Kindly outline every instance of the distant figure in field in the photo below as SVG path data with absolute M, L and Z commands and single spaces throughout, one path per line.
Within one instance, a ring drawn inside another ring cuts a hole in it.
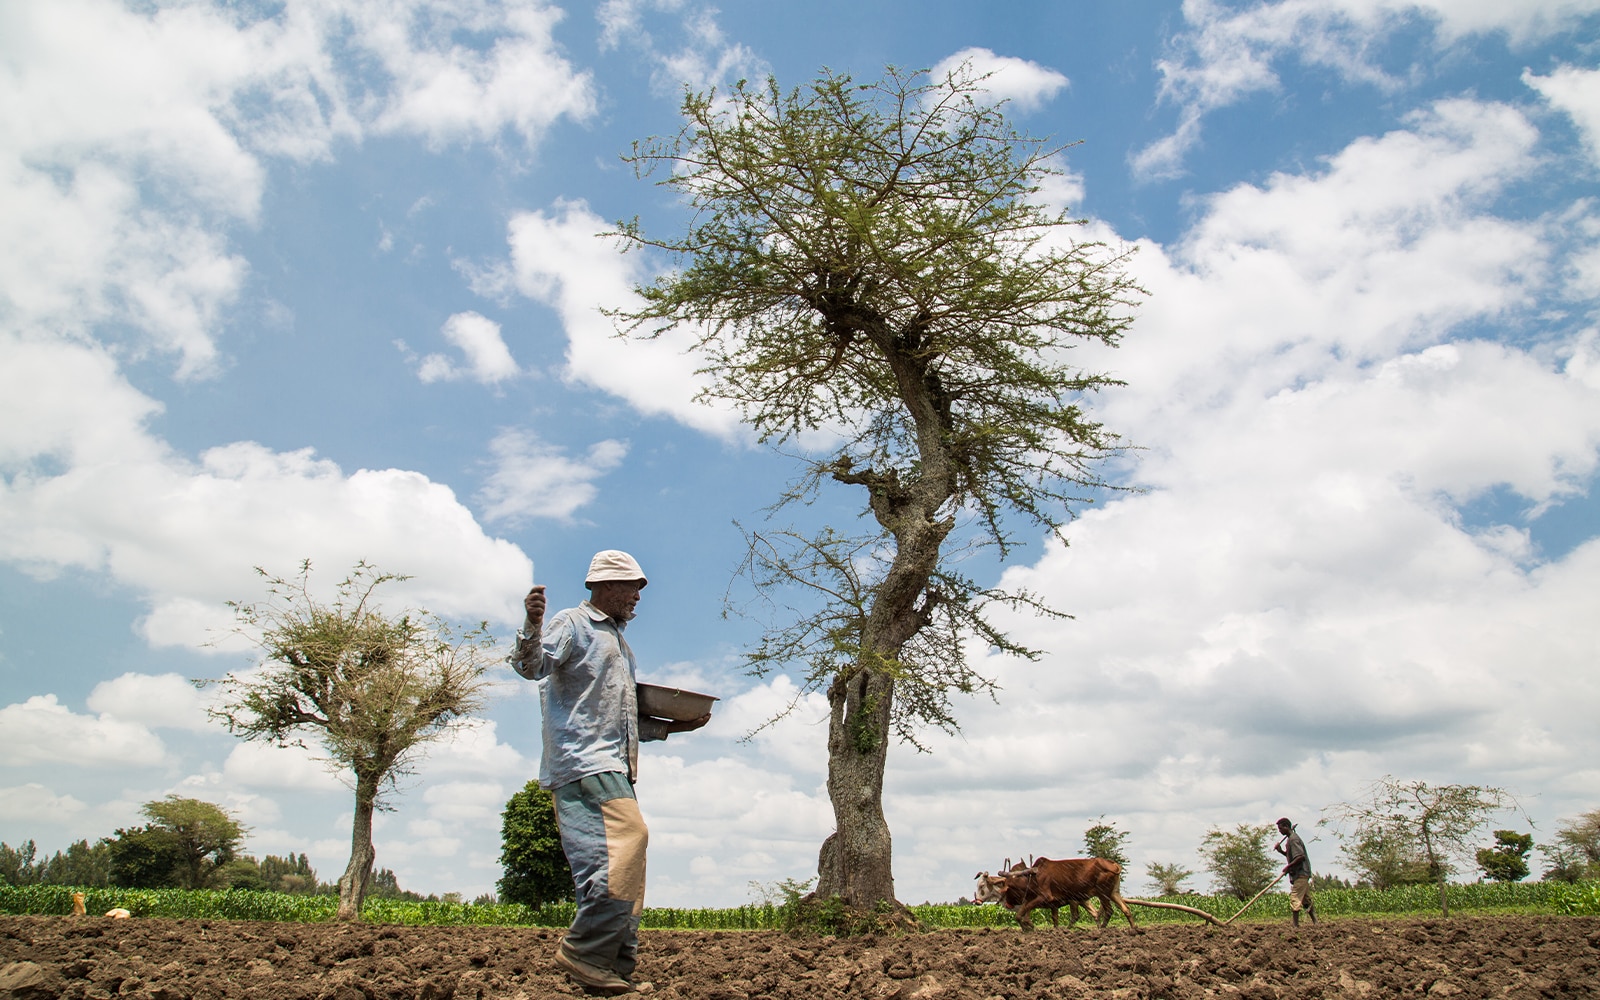
M 1277 827 L 1283 838 L 1273 849 L 1285 856 L 1287 863 L 1282 871 L 1290 877 L 1290 908 L 1294 926 L 1299 927 L 1301 909 L 1305 910 L 1314 924 L 1317 920 L 1310 889 L 1311 871 L 1305 846 L 1287 817 L 1278 819 Z

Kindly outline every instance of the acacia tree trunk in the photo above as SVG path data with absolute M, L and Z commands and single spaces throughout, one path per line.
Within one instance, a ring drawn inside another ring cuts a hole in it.
M 891 835 L 882 808 L 883 778 L 893 717 L 894 679 L 886 667 L 897 663 L 907 642 L 932 620 L 938 598 L 928 585 L 938 566 L 941 545 L 956 523 L 939 512 L 955 493 L 948 448 L 949 412 L 936 379 L 919 353 L 917 328 L 894 332 L 878 317 L 852 317 L 850 325 L 864 326 L 887 360 L 915 427 L 920 469 L 903 479 L 897 469 L 856 471 L 846 464 L 836 465 L 831 474 L 837 482 L 866 486 L 874 518 L 895 540 L 895 555 L 887 573 L 876 588 L 863 626 L 860 659 L 830 687 L 829 768 L 828 787 L 837 826 L 820 851 L 817 894 L 822 897 L 838 896 L 851 906 L 866 908 L 883 901 L 894 902 Z
M 893 693 L 893 678 L 880 671 L 863 669 L 832 684 L 828 693 L 830 707 L 828 788 L 837 830 L 826 838 L 819 855 L 817 894 L 824 898 L 838 896 L 854 907 L 868 907 L 880 900 L 894 900 L 891 835 L 881 806 Z
M 358 772 L 352 832 L 352 853 L 346 870 L 339 880 L 339 903 L 336 917 L 342 921 L 356 921 L 360 919 L 362 905 L 371 883 L 375 853 L 372 841 L 372 821 L 378 788 L 378 777 Z

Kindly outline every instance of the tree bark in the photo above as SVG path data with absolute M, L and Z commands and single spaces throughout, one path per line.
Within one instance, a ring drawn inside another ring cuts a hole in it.
M 339 880 L 339 903 L 336 918 L 342 921 L 356 921 L 360 920 L 362 905 L 371 883 L 375 853 L 372 841 L 372 820 L 378 789 L 378 777 L 358 773 L 352 832 L 352 853 L 346 870 Z
M 863 627 L 860 660 L 830 686 L 829 767 L 828 787 L 837 825 L 820 850 L 817 895 L 824 898 L 837 895 L 852 907 L 869 908 L 880 902 L 895 903 L 890 832 L 882 808 L 883 779 L 893 718 L 894 676 L 882 665 L 897 663 L 906 643 L 931 621 L 936 599 L 927 586 L 937 567 L 942 544 L 954 526 L 954 518 L 938 514 L 955 492 L 948 447 L 949 418 L 938 398 L 938 384 L 917 352 L 918 327 L 892 333 L 881 316 L 830 316 L 844 327 L 865 330 L 884 353 L 914 423 L 920 463 L 916 474 L 903 478 L 898 470 L 856 472 L 842 464 L 831 473 L 838 482 L 866 486 L 874 518 L 895 539 L 895 554 L 890 568 L 875 590 Z
M 887 673 L 863 668 L 834 682 L 828 693 L 830 705 L 828 790 L 835 814 L 836 830 L 824 842 L 819 857 L 817 896 L 824 898 L 838 896 L 853 907 L 869 908 L 879 901 L 894 901 L 891 834 L 882 809 L 882 792 L 892 708 L 893 680 Z

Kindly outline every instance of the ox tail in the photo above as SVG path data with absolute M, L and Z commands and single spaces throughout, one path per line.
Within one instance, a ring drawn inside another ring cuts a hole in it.
M 1124 916 L 1130 928 L 1136 933 L 1141 932 L 1134 921 L 1127 903 L 1120 891 L 1121 873 L 1121 866 L 1115 862 L 1108 862 L 1113 869 L 1109 899 L 1102 901 L 1101 927 L 1108 927 L 1112 914 L 1109 906 L 1114 903 Z

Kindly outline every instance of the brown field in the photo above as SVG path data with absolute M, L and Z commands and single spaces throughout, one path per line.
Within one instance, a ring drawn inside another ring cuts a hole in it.
M 791 937 L 779 932 L 644 931 L 639 972 L 650 996 L 699 1000 L 871 998 L 910 1000 L 1109 997 L 1119 1000 L 1317 998 L 1523 998 L 1600 996 L 1600 917 L 1475 916 L 1450 919 L 1342 919 L 1292 931 L 1285 923 L 1220 928 L 1157 924 L 1134 936 L 1126 927 L 1084 931 L 984 929 L 845 939 Z M 510 1000 L 583 995 L 548 960 L 561 931 L 541 928 L 466 928 L 0 916 L 0 997 L 126 998 L 130 1000 L 325 1000 Z

